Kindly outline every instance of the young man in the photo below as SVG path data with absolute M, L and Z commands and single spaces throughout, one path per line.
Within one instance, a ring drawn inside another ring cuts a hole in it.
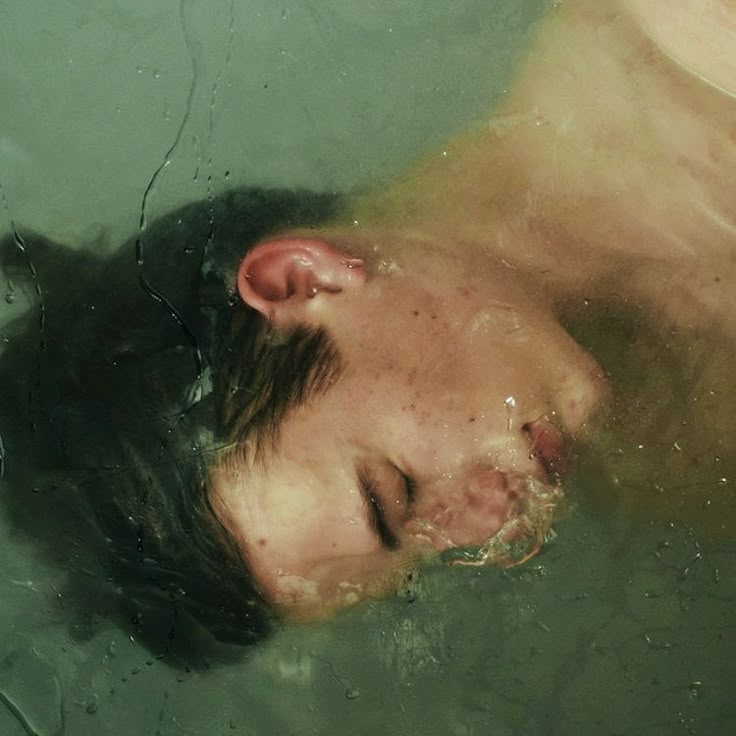
M 409 562 L 430 551 L 468 564 L 513 563 L 537 550 L 548 530 L 571 437 L 582 437 L 610 391 L 603 368 L 573 340 L 558 319 L 566 310 L 582 310 L 589 300 L 636 305 L 645 317 L 701 337 L 713 329 L 734 339 L 736 211 L 732 173 L 736 166 L 736 7 L 730 1 L 665 3 L 658 0 L 567 0 L 550 11 L 527 61 L 498 111 L 405 174 L 393 186 L 354 198 L 345 217 L 323 228 L 288 230 L 257 244 L 243 259 L 236 282 L 240 298 L 280 332 L 298 326 L 325 331 L 335 344 L 341 367 L 326 391 L 285 415 L 275 442 L 265 449 L 241 442 L 220 457 L 210 476 L 214 512 L 237 541 L 267 599 L 286 613 L 308 616 L 388 589 Z
M 619 507 L 665 507 L 679 518 L 695 518 L 711 533 L 733 533 L 733 382 L 735 233 L 732 170 L 736 163 L 734 5 L 724 2 L 666 4 L 657 0 L 568 0 L 551 10 L 526 61 L 499 110 L 386 187 L 347 200 L 301 192 L 238 190 L 181 209 L 152 224 L 113 256 L 62 247 L 22 231 L 0 241 L 0 259 L 14 283 L 36 294 L 36 309 L 7 329 L 0 369 L 0 478 L 11 488 L 2 498 L 13 524 L 37 540 L 69 574 L 65 611 L 117 612 L 139 641 L 192 667 L 211 662 L 213 641 L 248 644 L 268 633 L 274 612 L 309 617 L 387 591 L 418 558 L 437 554 L 450 563 L 511 565 L 534 554 L 547 537 L 570 463 L 571 442 L 597 438 L 591 457 L 603 459 Z M 637 384 L 633 400 L 620 401 L 630 384 Z

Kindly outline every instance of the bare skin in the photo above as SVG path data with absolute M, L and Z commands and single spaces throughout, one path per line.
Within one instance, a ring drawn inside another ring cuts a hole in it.
M 736 209 L 732 173 L 736 167 L 736 53 L 727 54 L 728 47 L 710 59 L 695 56 L 714 34 L 723 44 L 721 17 L 735 18 L 735 4 L 712 4 L 713 18 L 698 16 L 696 39 L 678 37 L 676 28 L 654 27 L 666 51 L 651 39 L 636 15 L 644 15 L 652 24 L 654 3 L 582 1 L 562 3 L 540 28 L 538 41 L 502 105 L 477 129 L 452 141 L 377 198 L 371 195 L 357 205 L 354 219 L 371 227 L 397 221 L 402 228 L 434 234 L 437 241 L 452 249 L 461 241 L 501 259 L 545 285 L 554 296 L 587 292 L 590 282 L 605 279 L 618 294 L 625 290 L 665 309 L 677 321 L 697 320 L 680 289 L 710 312 L 733 315 L 734 301 L 726 279 L 709 289 L 709 277 L 729 269 L 736 242 Z M 652 290 L 654 275 L 668 277 L 658 290 Z M 715 88 L 702 78 L 709 73 L 722 85 Z M 731 29 L 730 50 L 736 52 L 736 30 Z
M 570 0 L 551 11 L 513 87 L 496 112 L 383 189 L 356 197 L 346 219 L 320 231 L 295 231 L 263 244 L 244 260 L 238 283 L 242 299 L 280 327 L 298 322 L 327 328 L 345 359 L 347 371 L 326 395 L 286 417 L 277 454 L 258 469 L 231 460 L 213 471 L 215 508 L 241 544 L 267 597 L 291 615 L 312 615 L 388 590 L 408 564 L 426 552 L 484 545 L 498 533 L 514 535 L 516 519 L 540 509 L 557 486 L 569 437 L 585 439 L 611 394 L 606 372 L 558 321 L 565 310 L 583 310 L 589 299 L 636 305 L 647 320 L 664 320 L 703 351 L 715 329 L 729 343 L 735 335 L 736 203 L 732 174 L 736 167 L 736 11 L 732 2 L 684 2 L 671 14 L 659 0 Z M 663 443 L 672 441 L 661 423 L 655 429 Z M 385 528 L 376 532 L 375 500 Z M 712 422 L 731 421 L 731 411 L 722 411 Z M 714 368 L 714 387 L 724 372 Z

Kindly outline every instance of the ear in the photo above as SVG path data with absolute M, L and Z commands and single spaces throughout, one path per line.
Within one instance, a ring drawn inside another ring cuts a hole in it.
M 279 238 L 258 243 L 245 257 L 239 267 L 237 285 L 240 296 L 244 302 L 272 321 L 298 321 L 305 305 L 318 294 L 330 295 L 359 288 L 365 283 L 366 275 L 362 260 L 351 256 L 325 240 L 318 238 Z

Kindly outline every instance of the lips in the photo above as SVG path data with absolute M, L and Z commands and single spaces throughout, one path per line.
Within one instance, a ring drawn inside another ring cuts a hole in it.
M 442 559 L 451 564 L 478 565 L 495 564 L 506 567 L 520 564 L 534 555 L 550 536 L 555 513 L 563 494 L 559 482 L 560 476 L 570 467 L 571 455 L 563 434 L 550 422 L 541 419 L 524 425 L 523 430 L 538 469 L 536 473 L 526 474 L 489 468 L 477 468 L 455 491 L 445 492 L 416 511 L 416 515 L 405 526 L 405 532 L 428 542 L 441 553 Z
M 520 498 L 526 494 L 525 479 L 519 475 L 488 469 L 481 469 L 475 473 L 466 486 L 444 494 L 417 511 L 417 515 L 404 527 L 409 533 L 426 539 L 438 550 L 442 552 L 452 547 L 461 547 L 475 544 L 494 535 L 508 520 L 520 512 Z

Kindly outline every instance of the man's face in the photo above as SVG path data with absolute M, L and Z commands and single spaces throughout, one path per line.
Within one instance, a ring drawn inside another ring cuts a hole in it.
M 493 269 L 465 268 L 439 257 L 418 267 L 373 275 L 359 290 L 314 298 L 307 306 L 307 320 L 327 328 L 344 359 L 345 371 L 327 392 L 290 413 L 282 425 L 277 450 L 262 467 L 250 468 L 230 464 L 214 471 L 215 507 L 222 520 L 242 544 L 253 573 L 267 595 L 279 607 L 308 615 L 390 589 L 407 565 L 426 552 L 481 545 L 522 508 L 531 484 L 548 482 L 564 456 L 563 435 L 577 433 L 606 390 L 600 370 L 542 306 L 534 304 Z

